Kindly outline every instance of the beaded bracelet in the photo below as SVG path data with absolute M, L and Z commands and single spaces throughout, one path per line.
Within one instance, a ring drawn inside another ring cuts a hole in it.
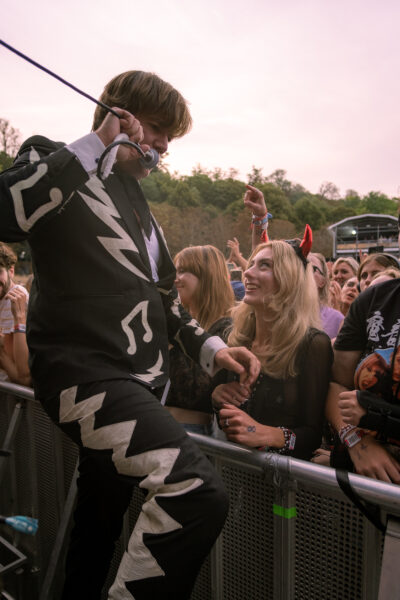
M 294 432 L 283 426 L 278 427 L 283 431 L 284 437 L 285 442 L 283 447 L 282 448 L 278 448 L 277 447 L 276 452 L 281 453 L 285 453 L 294 450 L 296 441 L 296 436 Z

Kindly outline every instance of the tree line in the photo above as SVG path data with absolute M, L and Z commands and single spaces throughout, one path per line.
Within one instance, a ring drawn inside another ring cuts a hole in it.
M 261 189 L 264 194 L 269 212 L 273 215 L 269 228 L 269 234 L 272 239 L 299 237 L 302 233 L 307 222 L 312 228 L 314 237 L 313 250 L 330 257 L 332 251 L 332 239 L 326 227 L 347 217 L 366 213 L 398 215 L 400 199 L 396 197 L 391 198 L 376 190 L 362 196 L 350 188 L 341 198 L 338 188 L 331 182 L 323 182 L 315 195 L 300 184 L 290 181 L 285 170 L 279 169 L 268 175 L 263 175 L 263 169 L 254 166 L 243 182 L 234 168 L 225 173 L 219 168 L 210 171 L 199 165 L 193 168 L 190 175 L 181 175 L 176 172 L 171 173 L 165 161 L 166 156 L 157 169 L 142 181 L 143 191 L 157 220 L 161 225 L 172 255 L 187 245 L 211 244 L 226 252 L 226 241 L 236 236 L 240 242 L 242 252 L 246 257 L 250 251 L 250 215 L 242 204 L 247 182 Z M 17 151 L 20 141 L 19 131 L 11 127 L 9 121 L 0 118 L 0 171 L 10 166 Z

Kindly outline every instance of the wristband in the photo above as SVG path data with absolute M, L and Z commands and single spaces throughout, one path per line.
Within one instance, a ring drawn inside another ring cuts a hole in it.
M 26 325 L 24 324 L 17 324 L 19 325 L 15 325 L 14 328 L 13 333 L 21 332 L 22 333 L 26 333 Z
M 365 433 L 363 430 L 352 430 L 351 433 L 346 436 L 344 440 L 344 444 L 349 448 L 353 447 L 360 442 L 363 437 L 364 437 Z
M 262 217 L 258 218 L 254 215 L 252 217 L 252 224 L 258 226 L 264 225 L 264 224 L 268 225 L 268 214 L 266 214 Z
M 356 426 L 349 424 L 348 425 L 342 426 L 338 433 L 340 440 L 343 445 L 345 444 L 345 439 L 347 435 L 347 434 L 356 429 Z

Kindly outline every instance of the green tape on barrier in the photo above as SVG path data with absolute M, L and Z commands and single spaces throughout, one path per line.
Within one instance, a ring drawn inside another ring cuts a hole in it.
M 273 504 L 273 513 L 278 516 L 288 519 L 292 518 L 297 517 L 297 511 L 296 507 L 285 508 L 285 507 L 275 504 Z

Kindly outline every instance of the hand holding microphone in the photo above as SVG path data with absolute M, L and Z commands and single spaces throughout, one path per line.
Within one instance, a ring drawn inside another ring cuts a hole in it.
M 115 150 L 109 156 L 107 162 L 105 159 L 110 151 L 117 146 L 119 146 L 117 153 L 118 160 L 125 161 L 138 158 L 139 161 L 144 168 L 151 169 L 157 165 L 159 160 L 158 152 L 147 145 L 141 147 L 140 144 L 144 138 L 143 129 L 139 120 L 126 110 L 115 107 L 114 106 L 106 116 L 100 126 L 95 132 L 106 147 L 99 160 L 97 172 L 98 177 L 102 178 L 107 176 L 115 159 Z M 102 172 L 102 165 L 105 160 L 105 164 L 104 170 Z

